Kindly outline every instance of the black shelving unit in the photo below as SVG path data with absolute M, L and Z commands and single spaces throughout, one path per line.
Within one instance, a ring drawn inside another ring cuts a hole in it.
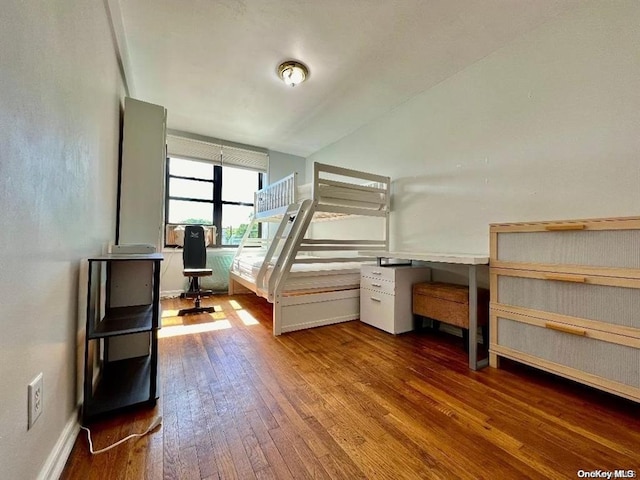
M 163 258 L 160 253 L 145 254 L 109 254 L 88 258 L 87 307 L 84 364 L 84 397 L 82 415 L 84 423 L 103 414 L 138 405 L 154 405 L 159 396 L 158 381 L 158 345 L 160 282 L 160 264 Z M 148 354 L 110 361 L 108 353 L 109 338 L 148 332 L 150 337 Z

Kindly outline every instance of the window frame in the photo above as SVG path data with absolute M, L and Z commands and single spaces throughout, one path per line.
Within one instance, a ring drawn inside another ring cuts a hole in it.
M 170 201 L 175 200 L 211 204 L 213 211 L 213 224 L 216 228 L 217 233 L 212 245 L 206 248 L 238 248 L 237 244 L 224 244 L 220 243 L 222 239 L 222 215 L 223 205 L 245 206 L 254 207 L 255 203 L 232 201 L 226 201 L 222 199 L 223 170 L 224 166 L 215 163 L 194 159 L 186 158 L 178 156 L 167 156 L 165 166 L 165 205 L 164 232 L 163 243 L 165 248 L 183 248 L 179 246 L 167 243 L 166 227 L 170 225 L 183 225 L 180 223 L 169 223 Z M 207 183 L 211 183 L 213 188 L 212 200 L 207 199 L 177 196 L 170 196 L 170 179 L 172 178 Z M 172 158 L 178 160 L 194 161 L 210 165 L 213 169 L 213 180 L 195 177 L 190 177 L 170 174 L 170 162 Z M 257 191 L 263 187 L 264 173 L 258 170 L 246 169 L 258 174 L 258 182 Z M 258 237 L 262 237 L 262 225 L 258 222 Z M 229 164 L 228 168 L 240 168 Z

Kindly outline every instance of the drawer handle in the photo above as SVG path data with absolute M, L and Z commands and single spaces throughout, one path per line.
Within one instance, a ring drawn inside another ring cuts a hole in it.
M 372 274 L 377 275 L 382 275 L 382 272 L 380 271 L 372 271 Z
M 547 225 L 545 226 L 545 230 L 550 231 L 568 231 L 583 230 L 587 227 L 586 226 L 585 224 L 559 224 L 555 225 Z
M 377 283 L 372 283 L 370 284 L 374 287 L 378 287 L 378 288 L 382 287 L 382 285 Z
M 586 277 L 574 275 L 566 275 L 546 274 L 543 279 L 554 281 L 570 282 L 577 283 L 586 283 L 587 281 Z
M 586 336 L 586 330 L 552 323 L 546 322 L 545 324 L 545 328 L 562 332 L 579 336 Z
M 380 299 L 376 297 L 370 297 L 371 300 L 377 302 L 381 302 L 381 299 Z

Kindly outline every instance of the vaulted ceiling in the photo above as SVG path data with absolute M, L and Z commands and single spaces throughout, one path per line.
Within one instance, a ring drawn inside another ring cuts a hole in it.
M 167 107 L 169 128 L 294 154 L 306 156 L 336 141 L 460 71 L 566 10 L 578 4 L 576 0 L 174 0 L 107 0 L 131 96 Z M 301 60 L 311 71 L 308 81 L 294 88 L 288 87 L 277 77 L 277 65 L 288 59 Z

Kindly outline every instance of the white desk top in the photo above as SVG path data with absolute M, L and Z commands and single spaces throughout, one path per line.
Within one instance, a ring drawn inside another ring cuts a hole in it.
M 430 262 L 447 263 L 471 265 L 480 265 L 489 264 L 489 256 L 479 254 L 457 253 L 441 253 L 419 252 L 378 251 L 362 251 L 358 254 L 365 256 L 371 256 L 379 258 L 389 258 Z
M 111 260 L 126 261 L 153 260 L 163 260 L 163 255 L 160 253 L 145 253 L 143 254 L 137 253 L 117 254 L 111 253 L 89 257 L 88 260 L 93 261 L 107 261 Z

